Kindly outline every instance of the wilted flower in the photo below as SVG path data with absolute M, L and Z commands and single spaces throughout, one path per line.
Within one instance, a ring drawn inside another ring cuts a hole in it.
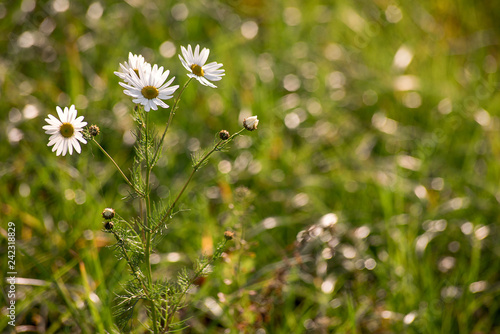
M 88 130 L 88 134 L 89 132 L 90 136 L 95 137 L 98 135 L 99 135 L 100 131 L 99 127 L 96 125 L 91 125 Z
M 246 129 L 250 131 L 256 130 L 258 125 L 259 121 L 257 118 L 257 116 L 252 116 L 244 119 L 243 124 L 245 128 Z
M 229 231 L 225 231 L 224 234 L 225 239 L 228 240 L 228 241 L 233 239 L 235 234 L 233 233 L 235 232 Z
M 168 106 L 163 100 L 172 98 L 175 91 L 179 86 L 177 85 L 170 87 L 169 86 L 176 77 L 172 77 L 168 82 L 164 83 L 170 72 L 169 70 L 163 72 L 163 67 L 158 68 L 156 64 L 152 67 L 139 63 L 139 72 L 141 75 L 137 75 L 134 70 L 129 69 L 129 77 L 130 81 L 128 84 L 120 82 L 120 85 L 125 88 L 124 93 L 134 98 L 132 102 L 144 105 L 144 111 L 149 111 L 150 109 L 157 110 L 157 106 L 164 108 L 168 108 Z
M 200 53 L 199 49 L 200 49 L 199 45 L 195 46 L 194 54 L 190 45 L 188 45 L 187 49 L 182 46 L 181 47 L 183 58 L 179 55 L 182 65 L 189 71 L 188 76 L 197 80 L 202 84 L 214 88 L 217 87 L 209 81 L 219 81 L 224 74 L 225 70 L 219 68 L 224 65 L 213 62 L 205 65 L 209 55 L 210 49 L 204 48 Z
M 87 143 L 82 134 L 83 127 L 88 123 L 83 121 L 84 119 L 83 115 L 77 118 L 77 111 L 73 104 L 69 109 L 65 106 L 64 111 L 58 106 L 56 108 L 59 118 L 59 119 L 50 114 L 48 116 L 45 120 L 49 125 L 42 126 L 46 133 L 50 135 L 48 146 L 54 145 L 51 151 L 55 151 L 58 157 L 61 153 L 64 157 L 68 151 L 71 156 L 73 152 L 73 147 L 77 153 L 81 153 L 81 147 L 79 141 L 85 144 Z

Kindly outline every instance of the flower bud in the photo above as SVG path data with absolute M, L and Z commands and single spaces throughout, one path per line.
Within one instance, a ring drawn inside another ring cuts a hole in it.
M 219 136 L 221 140 L 227 140 L 230 136 L 229 132 L 226 130 L 222 130 L 219 132 Z
M 90 136 L 95 137 L 98 135 L 99 135 L 100 131 L 99 127 L 96 125 L 91 125 L 89 128 L 89 132 Z
M 233 239 L 235 234 L 233 233 L 235 232 L 229 231 L 225 231 L 224 234 L 225 239 L 228 240 L 228 241 Z
M 105 208 L 102 213 L 102 217 L 105 219 L 110 220 L 115 217 L 115 213 L 114 209 L 110 208 Z
M 104 222 L 104 228 L 107 230 L 112 230 L 114 225 L 115 224 L 111 221 L 108 221 Z
M 259 121 L 257 118 L 257 116 L 252 116 L 244 119 L 243 124 L 245 128 L 246 129 L 250 131 L 256 130 L 258 125 Z

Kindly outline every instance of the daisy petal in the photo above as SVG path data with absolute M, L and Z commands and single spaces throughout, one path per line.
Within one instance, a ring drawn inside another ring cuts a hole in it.
M 60 122 L 64 122 L 63 117 L 64 119 L 64 113 L 62 109 L 58 106 L 57 105 L 56 110 L 57 112 L 60 120 L 62 121 Z
M 203 66 L 205 64 L 208 58 L 210 52 L 209 49 L 205 48 L 204 48 L 201 53 L 200 56 L 200 60 L 199 58 L 200 64 L 198 65 Z
M 81 152 L 81 147 L 80 143 L 76 140 L 75 139 L 73 145 L 77 153 L 80 154 Z

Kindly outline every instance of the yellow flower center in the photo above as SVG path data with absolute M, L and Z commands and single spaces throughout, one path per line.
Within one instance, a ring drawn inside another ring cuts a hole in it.
M 65 138 L 69 138 L 73 136 L 75 130 L 72 124 L 70 123 L 63 123 L 60 127 L 60 134 Z
M 200 66 L 196 64 L 192 64 L 191 67 L 192 72 L 196 75 L 199 76 L 204 76 L 204 72 L 201 66 Z
M 145 86 L 141 91 L 142 95 L 147 99 L 152 99 L 156 98 L 159 94 L 159 92 L 157 88 L 153 86 Z

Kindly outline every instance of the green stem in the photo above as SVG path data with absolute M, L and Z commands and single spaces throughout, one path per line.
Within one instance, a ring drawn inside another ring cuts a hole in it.
M 115 237 L 118 242 L 118 244 L 133 274 L 137 280 L 142 286 L 146 294 L 148 291 L 144 283 L 140 278 L 132 264 L 131 260 L 123 245 L 123 241 L 118 235 L 115 231 L 111 231 Z
M 245 130 L 244 128 L 230 136 L 227 140 L 221 140 L 208 152 L 193 166 L 193 169 L 188 179 L 185 183 L 183 187 L 167 211 L 158 224 L 154 229 L 152 233 L 155 234 L 161 226 L 166 220 L 170 215 L 174 208 L 196 172 L 209 157 L 213 152 L 220 150 L 221 144 L 227 144 L 235 137 Z
M 168 330 L 168 327 L 172 320 L 182 300 L 189 289 L 197 278 L 202 274 L 205 269 L 206 268 L 213 263 L 214 263 L 214 259 L 212 257 L 212 260 L 206 263 L 196 272 L 181 293 L 175 304 L 173 305 L 171 310 L 167 316 L 167 320 L 165 325 L 165 329 Z M 221 247 L 222 248 L 224 248 L 228 241 L 229 240 L 225 240 Z
M 120 215 L 116 214 L 117 218 L 118 218 L 120 223 L 122 222 L 128 226 L 129 230 L 133 232 L 137 238 L 138 237 L 140 240 L 140 237 L 136 230 L 135 229 L 127 220 L 123 219 Z
M 181 89 L 170 111 L 169 117 L 166 126 L 159 143 L 154 154 L 152 161 L 156 161 L 158 155 L 163 145 L 164 140 L 165 136 L 175 114 L 176 109 L 181 96 L 185 89 L 192 80 L 192 78 L 190 78 L 184 85 Z M 153 168 L 153 164 L 150 168 L 151 169 Z
M 95 139 L 96 138 L 92 138 L 92 140 L 98 147 L 111 161 L 117 169 L 122 176 L 123 178 L 131 188 L 139 194 L 141 194 L 141 192 L 137 190 L 134 186 L 126 176 L 118 165 L 115 161 L 107 152 Z
M 145 226 L 147 227 L 146 234 L 146 249 L 145 256 L 146 266 L 146 270 L 148 282 L 148 289 L 151 294 L 153 287 L 153 283 L 152 279 L 150 258 L 151 250 L 151 234 L 150 219 L 151 211 L 150 188 L 150 174 L 149 147 L 149 135 L 148 112 L 145 112 L 145 123 L 146 127 L 145 132 L 145 140 L 144 147 L 146 167 L 146 180 L 145 184 L 146 188 L 145 194 L 146 204 L 146 218 Z M 158 333 L 156 308 L 155 301 L 151 299 L 151 307 L 153 326 L 153 330 L 155 334 Z
M 126 250 L 123 245 L 123 241 L 118 235 L 115 231 L 111 231 L 115 237 L 121 250 L 121 251 L 125 258 L 134 276 L 141 285 L 147 298 L 153 303 L 153 310 L 156 311 L 156 307 L 152 300 L 151 291 L 150 287 L 149 290 L 144 283 L 140 278 L 137 272 L 132 264 L 132 262 Z M 157 329 L 156 332 L 157 334 Z

